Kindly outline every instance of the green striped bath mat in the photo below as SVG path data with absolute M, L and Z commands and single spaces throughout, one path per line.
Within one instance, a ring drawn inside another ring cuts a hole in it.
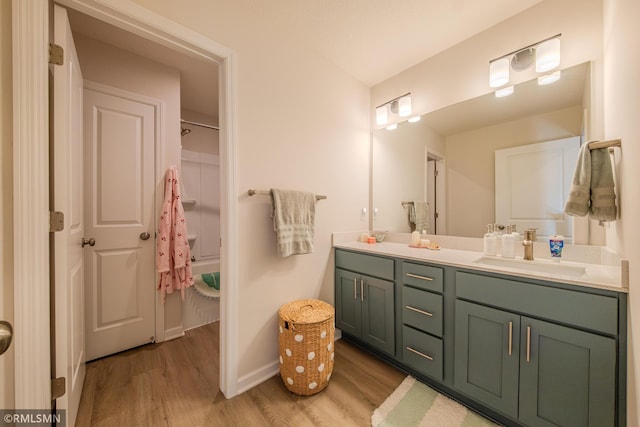
M 414 426 L 425 427 L 485 427 L 497 425 L 460 404 L 448 398 L 409 375 L 383 403 L 380 407 L 375 410 L 371 418 L 372 427 L 410 427 Z

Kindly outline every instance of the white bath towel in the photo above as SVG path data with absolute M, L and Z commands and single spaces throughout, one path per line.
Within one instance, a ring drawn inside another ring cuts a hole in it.
M 417 231 L 422 233 L 424 231 L 429 233 L 428 203 L 423 201 L 413 201 L 409 207 L 410 211 L 410 221 Z
M 272 215 L 274 222 L 274 226 L 277 236 L 277 250 L 279 256 L 284 257 L 296 254 L 304 254 L 313 253 L 314 249 L 314 228 L 315 206 L 316 199 L 314 194 L 306 192 L 287 190 L 271 189 L 272 203 Z

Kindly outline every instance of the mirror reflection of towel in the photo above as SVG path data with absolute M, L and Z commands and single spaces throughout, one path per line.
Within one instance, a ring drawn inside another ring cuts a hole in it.
M 416 231 L 420 232 L 424 231 L 429 232 L 428 204 L 429 203 L 422 201 L 413 201 L 410 206 L 410 221 L 414 226 Z

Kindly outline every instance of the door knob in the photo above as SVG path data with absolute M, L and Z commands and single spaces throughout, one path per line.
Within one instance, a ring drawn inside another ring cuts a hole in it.
M 148 232 L 144 232 L 139 235 L 139 236 L 141 240 L 148 240 L 150 238 L 150 234 Z
M 88 239 L 82 238 L 82 245 L 83 249 L 86 245 L 92 246 L 91 247 L 95 246 L 95 238 L 91 238 L 87 240 Z
M 6 321 L 0 321 L 0 355 L 2 355 L 9 347 L 12 341 L 13 333 L 12 327 L 10 323 Z

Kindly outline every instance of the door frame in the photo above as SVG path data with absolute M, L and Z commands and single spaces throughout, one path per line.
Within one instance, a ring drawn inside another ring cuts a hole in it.
M 50 0 L 12 0 L 13 123 L 14 241 L 15 379 L 15 409 L 51 408 L 50 314 L 49 227 L 49 88 L 48 53 Z M 220 389 L 228 399 L 238 394 L 238 356 L 237 326 L 238 308 L 237 285 L 237 232 L 236 119 L 236 82 L 237 76 L 235 52 L 204 36 L 128 0 L 58 0 L 59 4 L 76 10 L 162 45 L 219 64 L 221 181 L 221 270 L 227 285 L 221 289 L 220 356 Z
M 437 187 L 436 192 L 436 203 L 438 215 L 437 230 L 439 235 L 447 235 L 447 192 L 446 179 L 447 173 L 446 160 L 445 156 L 441 153 L 426 146 L 425 151 L 425 200 L 428 200 L 428 169 L 427 171 L 429 159 L 435 161 L 438 167 L 438 178 L 436 182 Z

